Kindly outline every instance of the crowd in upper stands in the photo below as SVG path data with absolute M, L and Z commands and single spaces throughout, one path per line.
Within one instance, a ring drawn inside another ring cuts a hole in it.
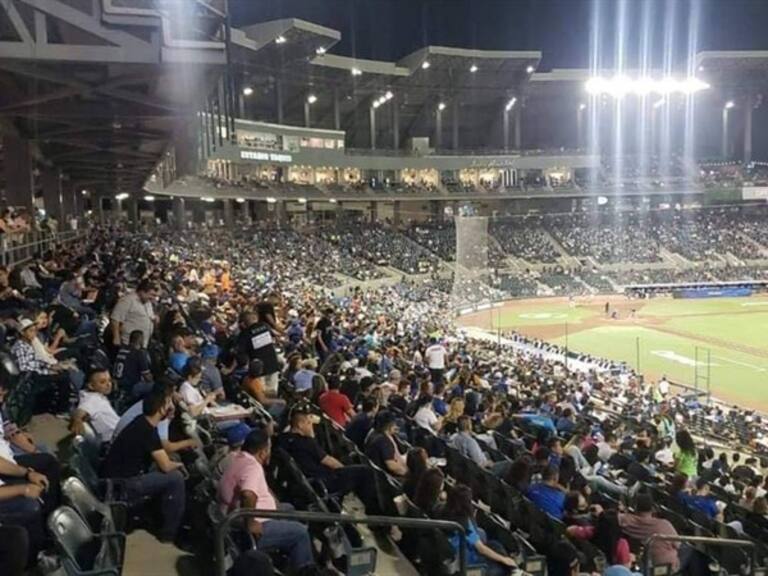
M 449 308 L 457 299 L 500 296 L 491 276 L 466 277 L 457 283 L 431 275 L 378 288 L 357 288 L 339 298 L 328 292 L 330 273 L 374 277 L 369 264 L 390 265 L 405 272 L 434 271 L 435 255 L 390 228 L 372 224 L 325 231 L 321 237 L 277 230 L 211 231 L 138 235 L 103 229 L 0 273 L 1 360 L 0 365 L 0 573 L 16 576 L 33 564 L 56 565 L 70 545 L 77 548 L 73 561 L 86 571 L 122 561 L 124 547 L 99 534 L 139 527 L 210 560 L 211 525 L 233 510 L 289 511 L 295 508 L 333 511 L 360 505 L 369 514 L 446 519 L 463 525 L 469 565 L 484 566 L 487 574 L 524 574 L 538 557 L 554 576 L 578 574 L 580 568 L 613 576 L 639 567 L 637 558 L 650 535 L 711 535 L 752 540 L 765 560 L 768 426 L 756 412 L 702 403 L 698 397 L 674 396 L 667 381 L 645 382 L 629 370 L 600 359 L 572 354 L 566 366 L 561 348 L 513 334 L 505 343 L 471 339 L 453 328 Z M 255 515 L 236 525 L 227 545 L 234 574 L 269 574 L 274 564 L 288 574 L 343 573 L 355 549 L 360 551 L 359 533 Z M 651 563 L 703 575 L 713 559 L 736 572 L 751 560 L 747 552 L 658 540 L 647 549 Z M 454 534 L 383 529 L 421 573 L 433 574 L 457 557 L 462 541 Z M 72 460 L 64 463 L 28 432 L 27 424 L 38 413 L 62 416 L 75 434 Z M 539 274 L 540 281 L 572 294 L 583 282 L 557 267 Z M 83 493 L 105 502 L 126 504 L 125 519 L 115 515 L 116 507 L 83 506 Z M 78 544 L 73 533 L 92 535 Z

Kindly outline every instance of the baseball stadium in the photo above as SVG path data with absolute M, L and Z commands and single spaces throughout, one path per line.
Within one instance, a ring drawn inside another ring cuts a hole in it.
M 765 576 L 768 572 L 768 104 L 768 1 L 755 0 L 0 0 L 0 576 Z

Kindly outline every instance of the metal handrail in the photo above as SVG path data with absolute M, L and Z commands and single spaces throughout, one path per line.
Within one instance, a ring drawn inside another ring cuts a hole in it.
M 645 541 L 646 554 L 645 552 L 645 574 L 651 574 L 651 560 L 650 547 L 653 542 L 658 541 L 679 542 L 683 543 L 700 544 L 719 547 L 739 547 L 746 546 L 752 548 L 752 563 L 751 568 L 753 573 L 757 563 L 757 552 L 755 543 L 749 540 L 729 539 L 710 537 L 688 536 L 654 534 Z
M 396 526 L 405 528 L 424 529 L 437 529 L 448 532 L 458 532 L 460 537 L 459 556 L 459 576 L 466 576 L 466 531 L 459 523 L 450 521 L 378 516 L 351 517 L 347 515 L 298 511 L 269 511 L 254 509 L 238 509 L 227 515 L 215 528 L 215 545 L 216 567 L 215 576 L 225 576 L 226 570 L 225 536 L 229 531 L 233 522 L 242 518 L 282 519 L 309 522 L 351 524 L 360 524 L 374 526 Z
M 4 235 L 0 241 L 0 260 L 4 266 L 13 265 L 27 260 L 42 247 L 70 241 L 78 238 L 84 234 L 85 230 L 70 230 L 54 234 L 42 231 L 33 231 L 25 233 L 23 243 L 19 244 L 9 244 L 9 238 L 13 233 Z

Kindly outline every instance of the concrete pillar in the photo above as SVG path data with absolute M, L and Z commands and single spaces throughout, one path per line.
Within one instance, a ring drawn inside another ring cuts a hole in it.
M 44 208 L 48 216 L 54 218 L 60 223 L 63 221 L 61 179 L 61 174 L 57 169 L 51 168 L 46 168 L 42 171 L 41 180 L 43 191 Z
M 183 123 L 175 134 L 174 139 L 175 167 L 176 175 L 170 175 L 171 180 L 187 175 L 193 175 L 197 173 L 198 163 L 196 126 L 192 123 Z
M 3 140 L 5 181 L 6 185 L 6 202 L 11 206 L 23 207 L 32 213 L 33 203 L 33 176 L 32 155 L 29 141 L 12 135 L 4 135 Z
M 337 88 L 334 88 L 333 95 L 333 103 L 334 125 L 334 130 L 341 130 L 340 111 L 340 107 L 339 92 Z
M 373 151 L 376 147 L 376 109 L 370 106 L 369 111 L 369 118 L 370 140 L 370 147 Z
M 392 132 L 393 140 L 392 145 L 395 150 L 399 149 L 399 107 L 396 99 L 391 102 L 392 110 Z
M 139 230 L 141 222 L 140 216 L 139 203 L 139 198 L 137 193 L 133 193 L 127 201 L 128 205 L 129 215 L 130 222 L 133 230 Z
M 454 99 L 452 103 L 452 149 L 457 150 L 459 149 L 459 104 L 458 99 Z
M 503 147 L 505 151 L 509 149 L 510 140 L 509 111 L 505 109 L 503 112 Z
M 743 155 L 743 160 L 744 164 L 750 163 L 752 158 L 753 134 L 753 121 L 754 99 L 753 94 L 748 94 L 745 104 L 744 132 Z
M 174 227 L 178 230 L 185 230 L 187 226 L 186 223 L 186 212 L 185 199 L 181 197 L 174 197 L 172 200 L 172 208 L 174 219 Z
M 62 220 L 60 223 L 60 230 L 69 230 L 69 221 L 75 214 L 74 195 L 76 186 L 71 181 L 63 181 L 61 184 L 62 210 Z
M 275 100 L 277 123 L 282 124 L 284 120 L 283 107 L 283 88 L 282 81 L 278 79 L 275 84 Z
M 729 157 L 729 140 L 728 142 L 729 134 L 729 108 L 723 108 L 722 113 L 721 138 L 721 156 L 723 160 L 727 160 Z
M 376 219 L 377 211 L 377 202 L 373 201 L 369 203 L 369 219 L 371 223 L 375 223 Z
M 97 213 L 98 223 L 102 225 L 106 224 L 106 215 L 104 209 L 104 195 L 100 195 L 95 197 L 96 201 L 96 207 Z
M 442 111 L 438 109 L 436 110 L 435 123 L 435 149 L 442 149 Z
M 518 106 L 515 108 L 514 141 L 515 149 L 519 151 L 522 147 L 522 103 L 518 102 Z
M 235 224 L 234 211 L 233 200 L 229 199 L 222 200 L 223 206 L 223 216 L 224 224 L 228 229 L 232 229 Z
M 309 102 L 305 100 L 304 105 L 304 126 L 308 128 L 311 127 L 311 106 Z
M 393 226 L 399 227 L 401 223 L 401 201 L 395 200 L 393 203 Z

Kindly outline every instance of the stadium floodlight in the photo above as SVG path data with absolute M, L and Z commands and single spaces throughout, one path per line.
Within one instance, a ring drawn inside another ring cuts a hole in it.
M 268 204 L 275 204 L 277 201 L 277 199 L 273 197 L 268 197 L 267 196 L 266 201 Z
M 121 201 L 127 199 L 129 196 L 129 194 L 124 192 L 116 195 L 115 194 L 115 199 L 119 201 Z
M 421 68 L 424 70 L 428 69 L 430 66 L 430 62 L 426 60 L 423 63 L 422 61 Z
M 733 100 L 730 100 L 725 103 L 724 108 L 727 110 L 729 110 L 735 107 L 735 104 Z
M 535 71 L 535 67 L 532 65 L 528 65 L 526 69 L 526 73 L 530 74 L 534 72 Z
M 211 203 L 215 202 L 215 198 L 211 197 L 203 196 L 205 197 L 201 197 L 200 200 L 207 203 Z
M 362 71 L 358 68 L 352 68 L 351 71 L 350 70 L 352 76 L 358 76 L 362 75 Z
M 326 52 L 326 48 L 322 46 L 319 46 L 316 50 L 316 54 L 321 55 L 325 54 Z
M 307 203 L 307 199 L 303 197 L 301 197 L 297 199 L 300 204 L 305 204 Z
M 387 91 L 384 96 L 385 100 L 387 101 L 392 99 L 393 98 L 393 94 L 391 91 Z
M 478 70 L 479 69 L 477 65 L 476 64 L 472 64 L 469 70 L 472 73 L 476 73 Z
M 287 40 L 283 35 L 279 35 L 275 40 L 275 43 L 278 44 L 283 44 L 287 42 Z
M 372 106 L 375 109 L 379 108 L 381 105 L 381 104 L 380 100 L 377 99 L 373 101 Z
M 317 98 L 316 95 L 312 94 L 309 94 L 307 98 L 307 103 L 311 105 L 317 102 Z
M 246 201 L 245 198 L 241 197 L 238 197 L 234 200 L 238 203 L 241 204 L 245 202 Z
M 608 198 L 604 196 L 598 196 L 597 199 L 597 204 L 600 205 L 604 205 L 608 203 Z
M 444 102 L 440 102 L 438 105 L 438 109 L 439 111 L 443 111 L 446 107 L 446 105 Z
M 657 100 L 653 105 L 654 110 L 659 108 L 665 104 L 666 100 L 662 98 L 662 99 Z
M 580 103 L 579 106 L 579 110 L 582 111 L 586 109 L 587 107 L 588 106 L 584 103 Z
M 632 78 L 622 75 L 618 75 L 611 78 L 595 77 L 590 78 L 585 84 L 586 91 L 591 95 L 608 95 L 620 98 L 629 95 L 645 96 L 652 93 L 660 95 L 680 94 L 689 95 L 710 88 L 709 84 L 693 76 L 682 79 L 667 77 L 656 79 L 648 77 Z
M 154 202 L 155 200 L 155 196 L 151 195 L 146 195 L 142 198 L 146 201 L 149 202 Z
M 336 204 L 337 202 L 338 201 L 334 198 L 330 198 L 329 201 L 332 204 Z
M 507 103 L 505 107 L 505 111 L 509 112 L 515 105 L 517 101 L 516 97 L 512 97 Z
M 242 92 L 244 96 L 250 96 L 252 95 L 254 91 L 252 87 L 248 86 L 247 86 L 245 87 L 244 87 Z
M 83 189 L 82 191 L 81 189 L 81 193 L 83 196 L 87 196 L 88 195 L 88 191 L 87 189 Z

